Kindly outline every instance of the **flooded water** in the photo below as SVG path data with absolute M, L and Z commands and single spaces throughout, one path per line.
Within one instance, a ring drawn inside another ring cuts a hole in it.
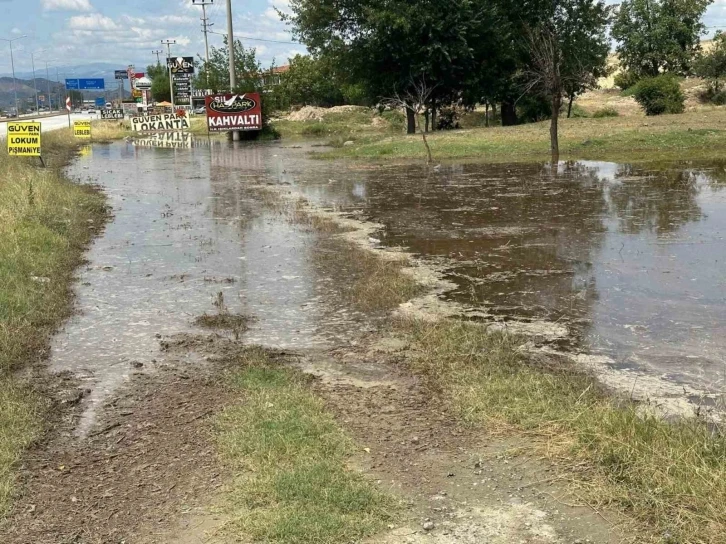
M 229 311 L 255 316 L 245 340 L 269 346 L 300 348 L 346 343 L 358 325 L 345 310 L 330 301 L 328 282 L 312 264 L 313 235 L 264 210 L 247 189 L 252 184 L 286 184 L 321 206 L 353 213 L 384 225 L 379 237 L 386 246 L 400 246 L 441 268 L 456 287 L 444 297 L 479 310 L 494 322 L 548 322 L 564 325 L 570 333 L 554 343 L 557 348 L 575 353 L 600 355 L 613 371 L 653 377 L 675 385 L 712 393 L 721 392 L 726 374 L 726 277 L 722 271 L 726 262 L 726 164 L 669 164 L 644 167 L 588 162 L 561 163 L 556 169 L 544 164 L 514 165 L 456 164 L 429 170 L 420 165 L 358 167 L 309 159 L 310 148 L 294 149 L 278 144 L 256 146 L 186 141 L 173 149 L 127 143 L 95 147 L 70 170 L 73 176 L 101 184 L 109 196 L 116 217 L 91 250 L 77 289 L 80 312 L 55 339 L 52 358 L 55 370 L 72 370 L 86 379 L 94 392 L 80 432 L 92 425 L 95 407 L 127 379 L 135 360 L 147 364 L 159 354 L 158 336 L 193 330 L 192 321 L 198 314 L 215 312 L 213 302 L 221 291 Z

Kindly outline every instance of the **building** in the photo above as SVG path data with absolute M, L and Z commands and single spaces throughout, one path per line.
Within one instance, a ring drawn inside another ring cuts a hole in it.
M 282 65 L 284 66 L 273 67 L 262 74 L 262 87 L 270 87 L 279 85 L 281 82 L 281 76 L 290 69 L 290 65 Z

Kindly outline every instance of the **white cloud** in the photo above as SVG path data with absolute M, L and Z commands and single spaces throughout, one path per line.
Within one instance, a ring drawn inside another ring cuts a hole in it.
M 41 6 L 44 11 L 57 11 L 61 10 L 70 11 L 77 11 L 88 12 L 94 10 L 89 0 L 41 0 Z
M 22 30 L 16 27 L 11 30 L 11 34 L 18 35 L 22 34 Z
M 110 18 L 97 13 L 92 14 L 71 17 L 68 23 L 69 28 L 72 30 L 77 30 L 100 31 L 98 32 L 119 30 L 121 27 L 118 25 Z
M 190 16 L 168 15 L 164 15 L 154 20 L 164 24 L 181 25 L 188 25 L 195 24 L 198 20 Z

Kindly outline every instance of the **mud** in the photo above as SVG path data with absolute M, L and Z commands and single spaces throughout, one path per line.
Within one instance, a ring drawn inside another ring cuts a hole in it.
M 376 336 L 380 316 L 364 315 L 337 298 L 335 283 L 349 281 L 344 270 L 316 265 L 319 234 L 266 204 L 260 186 L 291 202 L 307 198 L 308 212 L 336 222 L 345 231 L 341 238 L 383 258 L 405 262 L 407 272 L 428 289 L 426 294 L 399 307 L 398 312 L 433 318 L 448 316 L 474 320 L 532 337 L 527 349 L 572 358 L 601 374 L 606 383 L 646 398 L 655 397 L 681 413 L 703 406 L 717 410 L 723 372 L 723 285 L 720 267 L 726 200 L 721 190 L 722 165 L 669 165 L 645 169 L 598 163 L 500 166 L 447 164 L 433 171 L 414 164 L 371 168 L 309 159 L 310 147 L 257 146 L 207 141 L 185 147 L 135 146 L 130 142 L 95 147 L 69 170 L 74 177 L 99 183 L 108 194 L 115 218 L 92 247 L 76 288 L 78 313 L 53 342 L 50 370 L 77 383 L 72 412 L 30 456 L 23 468 L 24 494 L 0 535 L 2 542 L 163 542 L 224 541 L 224 519 L 216 505 L 225 476 L 210 441 L 209 419 L 231 400 L 221 380 L 224 359 L 240 342 L 291 351 L 299 368 L 315 377 L 316 390 L 363 449 L 354 464 L 406 503 L 404 520 L 375 542 L 625 542 L 612 513 L 597 510 L 559 484 L 560 468 L 527 456 L 525 444 L 461 428 L 430 393 L 400 369 L 405 342 Z M 194 322 L 203 315 L 244 317 L 244 326 L 203 331 Z

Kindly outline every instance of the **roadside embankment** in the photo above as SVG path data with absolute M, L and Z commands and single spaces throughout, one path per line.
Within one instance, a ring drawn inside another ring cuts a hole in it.
M 726 133 L 723 129 L 726 118 L 726 110 L 721 107 L 712 110 L 651 117 L 581 118 L 560 120 L 560 158 L 602 160 L 621 162 L 664 160 L 722 158 L 721 150 L 726 144 Z M 434 160 L 473 158 L 490 162 L 520 162 L 549 160 L 549 120 L 544 122 L 508 127 L 497 127 L 435 132 L 427 134 Z M 375 138 L 360 138 L 350 145 L 319 155 L 323 159 L 343 158 L 380 161 L 414 159 L 426 160 L 426 151 L 420 135 L 390 135 L 380 134 Z
M 38 159 L 10 158 L 4 145 L 0 152 L 0 517 L 8 509 L 13 488 L 13 467 L 22 452 L 42 431 L 43 412 L 47 407 L 47 401 L 34 393 L 26 381 L 16 375 L 19 369 L 31 367 L 46 355 L 50 336 L 71 312 L 73 274 L 76 267 L 82 263 L 84 250 L 93 236 L 103 225 L 107 214 L 104 197 L 93 188 L 76 184 L 63 177 L 61 169 L 72 157 L 78 144 L 67 129 L 43 135 L 43 149 L 47 168 L 41 168 Z

